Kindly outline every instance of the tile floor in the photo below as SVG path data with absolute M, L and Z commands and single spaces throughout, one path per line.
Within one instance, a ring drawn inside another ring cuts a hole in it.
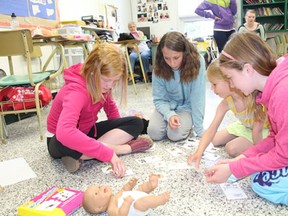
M 154 151 L 129 155 L 121 156 L 128 168 L 132 169 L 135 177 L 139 178 L 139 182 L 145 181 L 148 177 L 148 173 L 161 173 L 165 177 L 160 181 L 159 186 L 153 193 L 156 194 L 166 191 L 170 191 L 171 197 L 167 204 L 152 211 L 151 215 L 156 216 L 162 215 L 169 216 L 192 216 L 213 215 L 234 216 L 243 215 L 247 216 L 252 215 L 288 215 L 288 209 L 284 206 L 271 204 L 256 195 L 251 189 L 248 178 L 238 182 L 248 197 L 247 199 L 233 200 L 227 200 L 219 185 L 212 185 L 206 183 L 203 173 L 203 169 L 199 172 L 189 169 L 176 169 L 156 167 L 152 164 L 143 166 L 138 164 L 135 160 L 141 158 L 149 156 L 158 156 L 164 161 L 185 163 L 187 156 L 191 150 L 187 150 L 183 149 L 184 155 L 176 158 L 169 154 L 166 150 L 176 145 L 166 140 L 165 140 L 160 142 L 155 142 L 155 147 Z M 107 165 L 96 161 L 88 161 L 83 163 L 81 169 L 74 174 L 68 173 L 64 168 L 60 160 L 52 160 L 47 152 L 46 146 L 46 142 L 40 142 L 36 117 L 33 117 L 8 125 L 9 137 L 7 145 L 0 145 L 0 153 L 2 161 L 20 157 L 24 158 L 38 177 L 27 180 L 5 187 L 3 192 L 0 193 L 0 215 L 7 216 L 17 215 L 17 207 L 43 191 L 53 186 L 66 187 L 83 190 L 90 184 L 108 184 L 113 186 L 114 192 L 118 191 L 122 186 L 131 176 L 124 177 L 123 179 L 116 179 L 113 177 L 102 173 L 101 169 Z M 148 90 L 143 83 L 137 83 L 138 96 L 134 94 L 132 86 L 129 86 L 128 105 L 126 109 L 121 109 L 122 115 L 132 110 L 142 111 L 147 119 L 153 110 L 151 83 L 148 84 Z M 209 85 L 207 82 L 207 99 L 205 121 L 205 127 L 207 127 L 212 119 L 216 107 L 220 99 L 209 90 Z M 225 127 L 228 123 L 234 120 L 232 114 L 228 113 L 221 127 Z M 72 215 L 88 215 L 82 208 Z M 221 148 L 220 153 L 222 158 L 228 157 Z M 44 111 L 44 120 L 46 118 L 49 108 Z

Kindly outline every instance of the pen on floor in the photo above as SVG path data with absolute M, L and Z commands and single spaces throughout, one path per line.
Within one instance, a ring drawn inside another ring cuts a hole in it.
M 240 181 L 246 178 L 247 177 L 240 178 L 236 178 L 233 174 L 231 175 L 230 176 L 226 182 L 227 183 L 235 183 Z

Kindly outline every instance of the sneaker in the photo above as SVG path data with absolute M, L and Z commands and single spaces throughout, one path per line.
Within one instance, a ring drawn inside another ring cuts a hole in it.
M 148 136 L 140 136 L 134 140 L 129 141 L 127 144 L 130 145 L 132 152 L 133 153 L 139 152 L 143 152 L 149 149 L 153 146 L 153 142 L 151 138 Z
M 77 171 L 78 170 L 79 170 L 81 163 L 81 161 L 79 160 L 77 160 L 69 156 L 65 156 L 60 159 L 62 160 L 65 167 L 70 173 L 73 173 Z

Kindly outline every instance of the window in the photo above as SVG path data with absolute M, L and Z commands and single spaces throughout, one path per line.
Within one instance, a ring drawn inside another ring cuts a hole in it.
M 202 21 L 200 20 L 184 22 L 184 31 L 188 38 L 191 38 L 192 40 L 196 38 L 202 37 L 204 39 L 208 37 L 206 36 L 212 36 L 213 34 L 213 29 L 214 21 L 212 20 L 206 19 L 208 20 Z M 204 28 L 202 27 L 205 26 Z
M 208 19 L 199 16 L 194 12 L 198 5 L 204 1 L 202 0 L 179 0 L 178 3 L 178 14 L 180 19 L 183 23 L 183 31 L 187 36 L 189 38 L 193 39 L 201 37 L 204 39 L 208 36 L 214 35 L 213 34 L 213 28 L 214 22 L 212 19 Z

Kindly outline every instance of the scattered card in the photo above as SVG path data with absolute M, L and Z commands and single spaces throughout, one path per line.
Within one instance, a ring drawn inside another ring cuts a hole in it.
M 248 198 L 244 191 L 242 189 L 239 185 L 238 183 L 222 183 L 224 184 L 220 184 L 220 186 L 224 193 L 227 198 L 227 199 L 231 200 L 238 199 L 244 199 Z
M 139 158 L 141 159 L 136 159 L 136 162 L 141 165 L 148 164 L 148 163 L 152 163 L 163 160 L 159 157 L 157 156 L 148 156 L 150 157 Z
M 218 152 L 219 152 L 220 148 L 214 147 L 214 146 L 211 142 L 206 149 L 205 151 L 207 152 L 214 153 L 214 154 Z
M 203 154 L 202 159 L 213 161 L 215 161 L 219 159 L 220 157 L 220 156 L 214 153 L 208 152 L 205 151 Z
M 176 147 L 173 147 L 165 150 L 172 155 L 172 156 L 177 157 L 186 155 L 185 152 L 183 152 L 180 148 Z
M 102 172 L 105 174 L 112 174 L 113 172 L 113 170 L 111 166 L 109 164 L 108 166 L 101 168 Z M 126 171 L 125 176 L 129 176 L 134 174 L 132 170 L 129 168 L 127 168 Z
M 197 148 L 198 144 L 193 143 L 195 142 L 190 142 L 187 141 L 183 142 L 176 143 L 177 148 L 178 147 L 185 148 L 185 149 L 190 150 L 193 148 Z

